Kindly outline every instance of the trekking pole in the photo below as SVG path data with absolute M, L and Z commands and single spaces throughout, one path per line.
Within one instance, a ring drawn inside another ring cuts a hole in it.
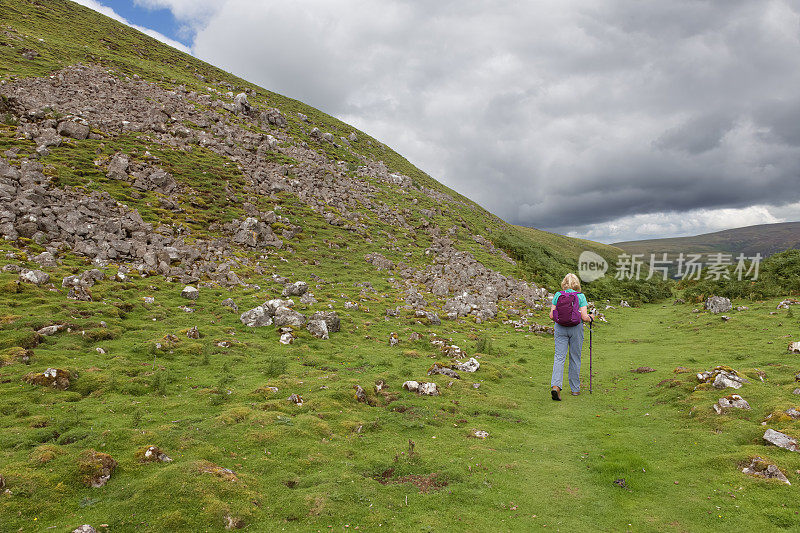
M 592 392 L 592 328 L 593 320 L 594 319 L 590 320 L 590 339 L 589 343 L 590 359 L 590 370 L 589 389 L 590 395 Z

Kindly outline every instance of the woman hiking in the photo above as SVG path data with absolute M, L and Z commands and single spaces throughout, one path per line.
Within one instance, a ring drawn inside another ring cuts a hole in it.
M 583 322 L 592 322 L 594 317 L 587 312 L 588 303 L 586 297 L 581 291 L 580 281 L 574 273 L 568 273 L 561 282 L 562 291 L 556 292 L 551 303 L 550 317 L 554 322 L 555 353 L 551 383 L 551 395 L 553 400 L 561 401 L 564 366 L 568 351 L 570 360 L 568 371 L 569 383 L 572 396 L 580 395 L 580 379 L 579 375 L 581 360 L 581 352 L 583 341 Z

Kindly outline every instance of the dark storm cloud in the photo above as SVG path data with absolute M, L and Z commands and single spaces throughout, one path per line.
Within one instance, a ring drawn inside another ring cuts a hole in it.
M 193 50 L 198 56 L 277 91 L 305 101 L 339 117 L 381 139 L 440 180 L 512 222 L 552 229 L 575 229 L 608 240 L 623 219 L 647 215 L 680 229 L 696 210 L 740 209 L 744 221 L 771 221 L 769 207 L 800 202 L 800 18 L 797 0 L 753 1 L 748 0 L 651 2 L 607 1 L 576 2 L 343 0 L 265 1 L 228 0 L 198 25 Z M 176 4 L 176 14 L 188 0 L 147 0 L 161 5 Z M 695 217 L 699 225 L 710 219 L 705 215 Z

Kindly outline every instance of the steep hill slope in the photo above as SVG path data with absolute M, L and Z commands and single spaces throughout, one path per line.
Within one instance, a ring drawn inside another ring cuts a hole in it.
M 749 257 L 759 253 L 765 257 L 789 249 L 800 248 L 800 222 L 787 222 L 783 223 L 757 225 L 731 229 L 688 237 L 644 240 L 621 242 L 613 244 L 629 253 L 657 254 L 668 253 L 671 257 L 680 253 L 699 253 L 703 254 L 721 252 L 736 254 L 742 253 Z

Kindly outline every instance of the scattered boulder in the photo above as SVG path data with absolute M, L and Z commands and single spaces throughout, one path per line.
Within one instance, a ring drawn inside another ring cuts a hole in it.
M 282 344 L 287 345 L 293 344 L 295 337 L 294 331 L 290 328 L 280 328 L 279 331 L 280 336 L 278 341 Z
M 389 346 L 396 346 L 398 345 L 400 341 L 399 336 L 396 332 L 391 332 L 389 336 Z
M 777 305 L 776 309 L 787 309 L 792 305 L 796 305 L 800 304 L 800 300 L 790 298 L 782 301 Z
M 298 281 L 285 287 L 282 292 L 282 296 L 301 296 L 305 294 L 308 290 L 308 284 L 303 281 Z
M 79 140 L 84 140 L 88 138 L 90 132 L 90 128 L 88 125 L 76 120 L 64 120 L 58 124 L 57 131 L 59 135 L 72 138 Z
M 64 324 L 55 324 L 53 325 L 46 326 L 37 330 L 37 334 L 43 336 L 50 336 L 54 335 L 64 329 Z
M 748 402 L 739 395 L 737 394 L 733 394 L 726 397 L 720 398 L 717 403 L 714 404 L 713 407 L 717 414 L 722 414 L 726 410 L 732 408 L 751 410 L 751 408 Z
M 243 324 L 249 327 L 259 327 L 268 326 L 273 323 L 272 317 L 264 306 L 258 306 L 241 314 L 240 319 Z
M 227 298 L 221 302 L 221 306 L 222 305 L 231 309 L 236 312 L 238 312 L 239 308 L 238 306 L 233 299 L 229 298 Z
M 110 478 L 118 463 L 108 454 L 100 452 L 91 449 L 82 452 L 78 460 L 79 474 L 84 485 L 95 488 L 104 486 Z
M 31 373 L 24 376 L 23 380 L 28 383 L 41 386 L 45 386 L 60 390 L 67 390 L 70 384 L 70 380 L 72 376 L 70 372 L 66 370 L 54 368 L 48 368 L 42 373 Z
M 191 300 L 197 300 L 199 296 L 199 291 L 196 287 L 190 286 L 185 286 L 181 293 L 181 297 Z
M 374 387 L 376 393 L 380 393 L 385 387 L 385 381 L 381 379 L 377 380 L 376 381 Z
M 91 525 L 85 524 L 84 524 L 73 530 L 72 533 L 97 533 L 95 527 L 94 529 Z
M 290 326 L 301 327 L 306 324 L 306 317 L 293 309 L 283 306 L 276 308 L 273 320 L 276 327 Z
M 309 319 L 310 321 L 321 320 L 325 322 L 327 327 L 328 333 L 335 333 L 340 331 L 341 319 L 335 311 L 318 311 L 311 315 Z
M 714 388 L 723 389 L 728 387 L 738 389 L 744 384 L 750 384 L 749 380 L 739 375 L 736 371 L 729 367 L 723 366 L 718 366 L 710 371 L 698 373 L 696 378 L 702 383 L 713 383 Z
M 461 363 L 459 362 L 451 367 L 457 370 L 472 373 L 476 372 L 480 367 L 480 363 L 472 356 L 467 362 Z
M 454 370 L 439 363 L 434 363 L 427 373 L 430 376 L 438 374 L 457 379 L 461 379 L 460 375 Z
M 717 296 L 711 296 L 706 300 L 705 304 L 705 308 L 713 314 L 717 314 L 732 311 L 732 306 L 731 302 L 728 298 Z
M 307 325 L 307 329 L 314 337 L 322 339 L 329 339 L 329 335 L 328 331 L 327 324 L 324 320 L 309 320 Z
M 200 338 L 200 334 L 197 326 L 192 326 L 187 332 L 187 337 L 191 339 L 198 339 Z
M 619 305 L 621 309 L 622 308 L 629 308 L 631 307 L 627 301 L 623 300 L 621 300 Z
M 174 460 L 164 453 L 159 447 L 150 445 L 152 446 L 147 446 L 141 449 L 135 454 L 138 461 L 142 463 L 153 462 L 159 462 L 166 463 L 171 462 Z
M 288 401 L 289 401 L 299 406 L 303 406 L 303 399 L 300 394 L 292 393 L 288 399 Z
M 790 342 L 788 346 L 788 349 L 789 353 L 793 353 L 800 354 L 800 341 L 795 341 L 797 342 Z
M 678 366 L 672 371 L 677 374 L 687 373 L 691 373 L 691 370 L 687 368 L 682 366 Z
M 407 381 L 403 383 L 403 388 L 411 392 L 415 392 L 421 395 L 428 395 L 430 396 L 439 395 L 439 392 L 437 384 L 432 382 L 427 382 Z
M 637 368 L 630 370 L 630 372 L 635 373 L 646 373 L 655 372 L 655 369 L 645 366 L 641 366 Z
M 174 191 L 178 185 L 172 175 L 162 169 L 158 169 L 148 174 L 141 176 L 134 181 L 132 187 L 141 191 L 155 191 L 167 195 Z
M 800 451 L 797 440 L 785 434 L 769 428 L 763 436 L 763 439 L 769 443 L 781 448 L 796 452 Z
M 128 176 L 129 160 L 128 156 L 122 153 L 116 153 L 112 158 L 109 163 L 106 176 L 111 179 L 122 180 L 127 180 Z
M 743 473 L 769 479 L 777 479 L 790 486 L 791 484 L 785 475 L 780 471 L 776 465 L 768 463 L 767 461 L 760 457 L 755 457 L 751 459 L 750 464 L 744 467 L 742 471 Z
M 243 519 L 239 517 L 234 517 L 230 515 L 225 515 L 224 519 L 225 521 L 225 530 L 241 529 L 246 525 Z
M 234 97 L 234 112 L 238 114 L 245 114 L 249 112 L 252 107 L 247 97 L 247 94 L 242 92 L 238 94 Z
M 37 285 L 43 285 L 49 282 L 50 278 L 49 274 L 40 270 L 33 270 L 23 269 L 20 274 L 19 277 L 21 281 L 31 283 Z
M 795 388 L 792 393 L 796 395 L 800 395 L 800 388 Z

